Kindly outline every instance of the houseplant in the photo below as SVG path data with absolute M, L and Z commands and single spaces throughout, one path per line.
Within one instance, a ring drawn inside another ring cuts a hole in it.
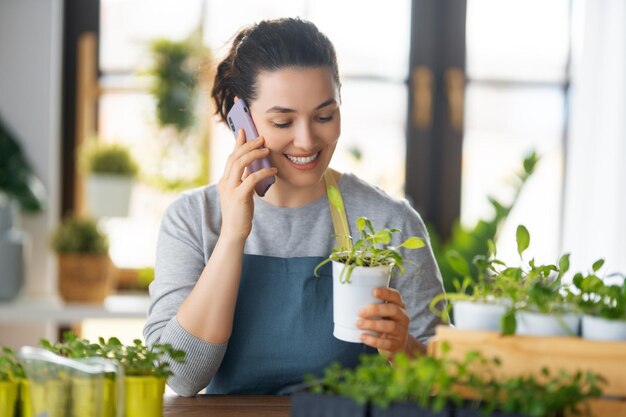
M 599 258 L 592 266 L 591 271 L 585 274 L 577 273 L 572 280 L 577 292 L 571 296 L 584 315 L 582 319 L 582 337 L 587 339 L 600 340 L 626 340 L 626 279 L 620 274 L 612 274 L 601 279 L 598 273 L 605 261 Z M 608 285 L 604 280 L 613 276 L 621 276 L 621 284 Z
M 62 298 L 67 302 L 76 301 L 101 303 L 114 287 L 114 275 L 113 266 L 108 255 L 108 240 L 105 234 L 100 231 L 94 220 L 69 217 L 63 220 L 52 236 L 51 245 L 54 251 L 58 254 L 59 268 L 59 291 Z
M 124 370 L 124 385 L 125 399 L 124 404 L 126 417 L 162 417 L 163 397 L 167 377 L 173 375 L 168 361 L 184 362 L 185 352 L 174 348 L 169 344 L 155 344 L 149 348 L 137 339 L 130 345 L 124 345 L 116 338 L 104 339 L 99 337 L 100 357 L 117 360 L 122 366 Z
M 387 287 L 393 271 L 396 267 L 402 274 L 404 270 L 404 258 L 400 252 L 399 248 L 416 249 L 426 246 L 424 240 L 418 237 L 410 237 L 403 242 L 396 246 L 391 245 L 392 235 L 401 231 L 395 228 L 389 229 L 384 228 L 376 231 L 371 221 L 365 217 L 359 217 L 356 222 L 357 229 L 360 233 L 360 238 L 353 242 L 351 236 L 346 239 L 347 247 L 334 247 L 329 257 L 316 266 L 314 273 L 317 277 L 319 269 L 327 263 L 332 262 L 333 283 L 333 299 L 334 335 L 338 339 L 349 342 L 361 343 L 360 336 L 364 331 L 357 328 L 355 324 L 359 316 L 358 311 L 367 304 L 382 303 L 372 296 L 373 288 Z M 377 334 L 373 332 L 365 331 L 368 333 Z
M 83 147 L 80 153 L 82 170 L 87 173 L 87 196 L 89 211 L 91 215 L 97 218 L 104 217 L 124 217 L 128 215 L 132 186 L 138 170 L 137 165 L 131 156 L 130 151 L 125 147 L 119 144 L 93 140 Z
M 24 276 L 25 253 L 24 248 L 24 233 L 15 227 L 17 222 L 18 208 L 26 213 L 33 214 L 39 213 L 43 210 L 45 201 L 45 194 L 43 185 L 35 175 L 33 170 L 21 149 L 15 136 L 0 117 L 0 265 L 2 265 L 3 277 L 0 281 L 0 300 L 10 300 L 15 298 L 23 286 Z
M 9 348 L 3 346 L 0 351 L 0 416 L 13 416 L 17 405 L 20 380 L 24 377 L 23 370 L 17 361 L 14 352 Z

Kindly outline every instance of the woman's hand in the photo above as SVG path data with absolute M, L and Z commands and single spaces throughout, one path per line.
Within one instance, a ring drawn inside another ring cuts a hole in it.
M 254 205 L 253 200 L 253 194 L 257 183 L 266 178 L 276 174 L 277 168 L 265 168 L 249 175 L 243 172 L 252 161 L 268 156 L 270 150 L 262 147 L 265 139 L 261 137 L 246 143 L 245 132 L 241 128 L 238 133 L 233 151 L 227 161 L 224 173 L 218 184 L 222 217 L 221 236 L 245 241 L 251 231 Z
M 359 311 L 360 318 L 357 322 L 357 328 L 364 330 L 371 330 L 380 333 L 379 337 L 365 333 L 361 334 L 361 340 L 364 344 L 378 349 L 380 353 L 390 359 L 393 354 L 401 351 L 404 352 L 407 350 L 407 343 L 413 339 L 408 332 L 408 327 L 410 319 L 405 309 L 406 308 L 401 295 L 396 289 L 388 288 L 377 288 L 373 290 L 373 296 L 388 303 L 380 304 L 369 304 Z

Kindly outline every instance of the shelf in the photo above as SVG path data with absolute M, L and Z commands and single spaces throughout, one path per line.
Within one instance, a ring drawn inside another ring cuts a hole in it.
M 114 319 L 127 318 L 131 319 L 146 318 L 149 304 L 149 296 L 145 294 L 116 294 L 106 298 L 103 304 L 73 303 L 65 303 L 53 300 L 29 300 L 25 299 L 7 303 L 0 302 L 0 324 L 33 323 L 39 323 L 52 321 L 60 325 L 68 325 L 86 319 L 103 318 Z

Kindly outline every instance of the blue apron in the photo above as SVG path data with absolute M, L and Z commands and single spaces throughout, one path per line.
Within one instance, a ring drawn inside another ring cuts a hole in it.
M 238 393 L 279 394 L 300 383 L 305 374 L 322 375 L 325 368 L 336 361 L 347 367 L 357 366 L 361 354 L 378 354 L 376 349 L 364 345 L 340 341 L 333 336 L 332 281 L 332 269 L 329 263 L 320 269 L 320 278 L 312 275 L 316 265 L 325 258 L 317 257 L 282 258 L 244 254 L 240 286 L 235 310 L 232 334 L 222 364 L 205 391 L 210 394 L 233 394 Z

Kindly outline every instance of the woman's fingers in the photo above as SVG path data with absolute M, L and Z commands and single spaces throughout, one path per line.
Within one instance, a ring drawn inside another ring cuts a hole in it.
M 242 182 L 242 178 L 244 174 L 245 169 L 255 160 L 265 157 L 269 154 L 269 150 L 266 148 L 259 149 L 254 149 L 244 154 L 238 159 L 231 163 L 231 173 L 228 182 L 231 186 L 236 187 Z
M 265 140 L 261 137 L 259 137 L 254 140 L 250 141 L 246 141 L 245 133 L 243 129 L 240 129 L 236 138 L 234 147 L 232 152 L 227 161 L 224 172 L 224 178 L 230 178 L 232 173 L 233 164 L 245 154 L 250 151 L 257 148 L 261 147 Z
M 386 301 L 397 305 L 402 308 L 406 307 L 404 303 L 401 295 L 399 291 L 395 289 L 386 287 L 381 287 L 373 290 L 373 296 L 383 301 Z
M 273 175 L 277 174 L 277 169 L 273 167 L 265 168 L 261 170 L 255 172 L 248 175 L 242 183 L 241 186 L 242 190 L 246 193 L 252 193 L 256 184 L 262 180 Z

